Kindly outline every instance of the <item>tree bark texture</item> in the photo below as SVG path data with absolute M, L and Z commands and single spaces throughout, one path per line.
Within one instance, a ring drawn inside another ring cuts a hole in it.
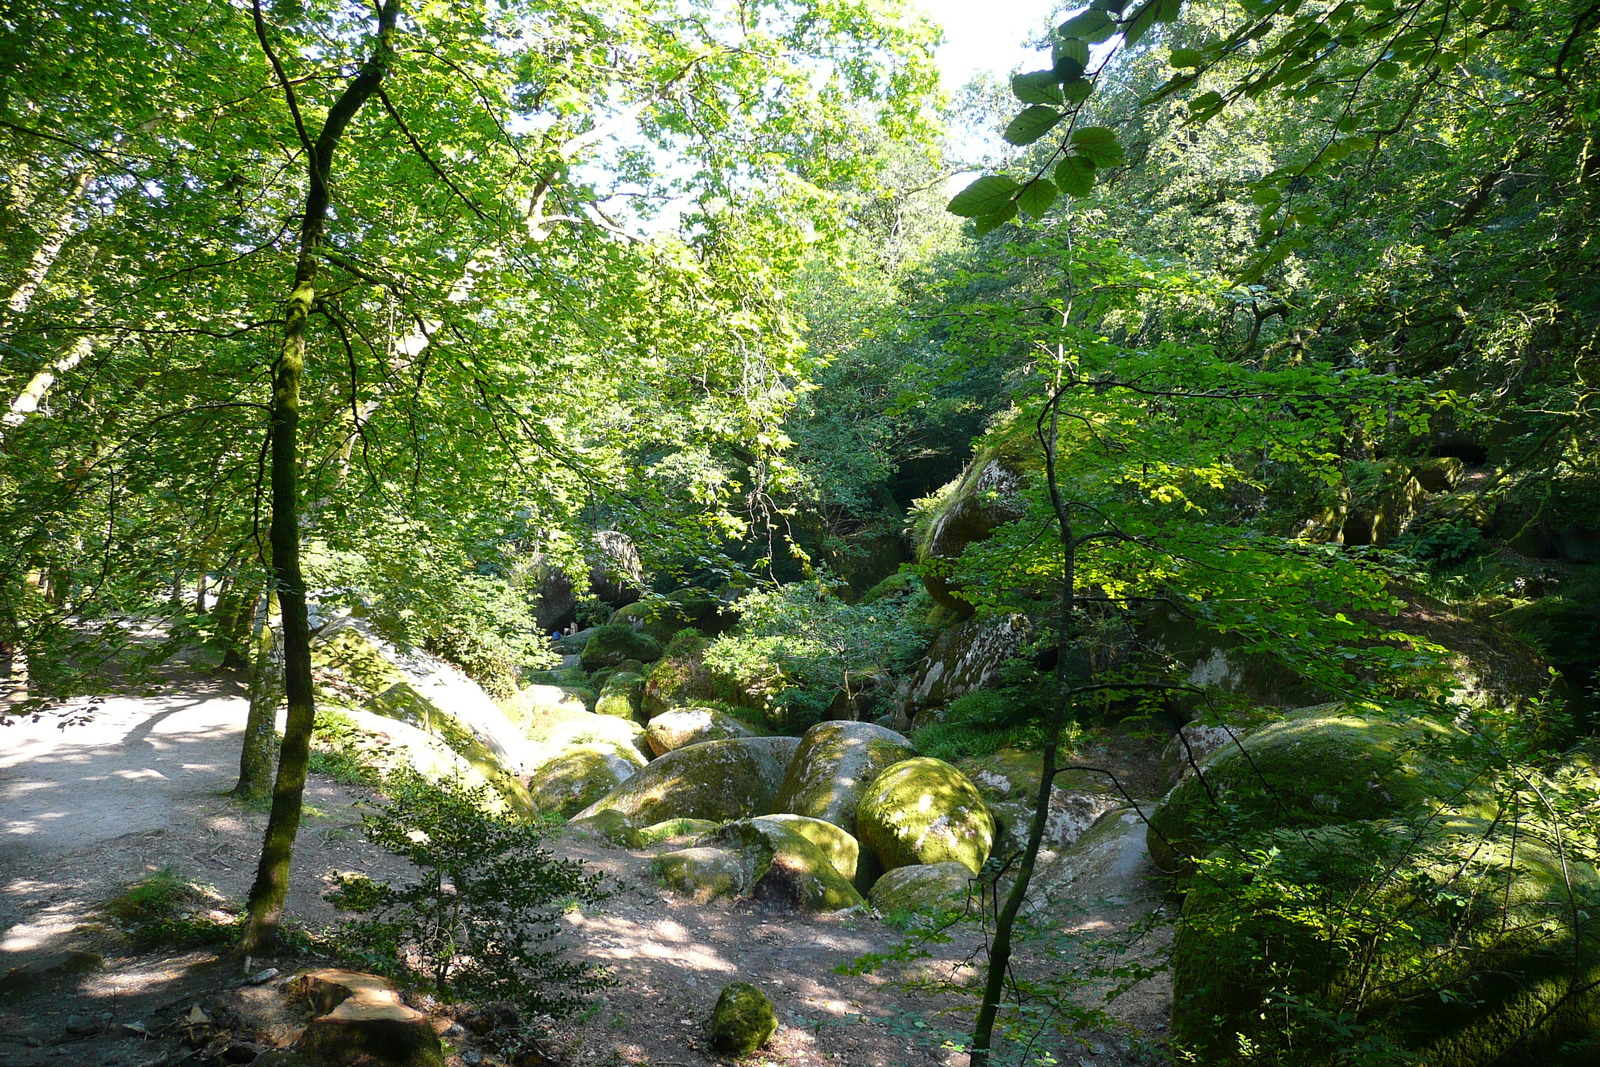
M 275 594 L 269 592 L 260 597 L 255 619 L 250 661 L 249 708 L 240 761 L 239 781 L 231 792 L 237 798 L 255 798 L 267 795 L 273 784 L 273 749 L 277 711 L 284 698 L 282 646 L 278 638 L 280 631 L 278 600 Z
M 333 163 L 346 127 L 384 79 L 400 0 L 386 0 L 379 9 L 373 52 L 329 110 L 320 132 L 313 142 L 301 118 L 297 95 L 271 46 L 260 2 L 256 0 L 254 14 L 258 38 L 283 90 L 308 160 L 308 183 L 293 286 L 287 302 L 283 341 L 274 371 L 269 428 L 269 461 L 272 516 L 269 528 L 272 582 L 281 608 L 287 716 L 261 858 L 249 896 L 247 925 L 237 951 L 242 954 L 257 953 L 274 944 L 287 892 L 292 853 L 299 826 L 315 711 L 311 676 L 310 635 L 305 585 L 300 563 L 299 496 L 298 484 L 300 392 L 306 365 L 308 319 L 316 299 L 317 252 L 323 242 L 331 194 L 329 184 Z

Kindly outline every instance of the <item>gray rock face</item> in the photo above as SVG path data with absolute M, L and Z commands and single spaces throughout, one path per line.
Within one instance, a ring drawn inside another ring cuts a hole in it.
M 879 774 L 893 765 L 916 755 L 915 747 L 905 736 L 883 727 L 863 722 L 840 721 L 819 723 L 808 730 L 800 742 L 776 800 L 778 810 L 823 820 L 848 831 L 854 831 L 856 811 L 863 792 Z
M 909 693 L 909 704 L 914 707 L 942 704 L 997 682 L 1004 664 L 1018 654 L 1032 633 L 1031 623 L 1021 614 L 994 619 L 972 619 L 942 632 L 935 640 L 912 682 Z
M 674 818 L 702 818 L 720 822 L 772 813 L 785 772 L 799 742 L 797 738 L 741 738 L 695 744 L 669 752 L 576 816 L 581 819 L 604 810 L 620 811 L 637 825 L 648 825 Z

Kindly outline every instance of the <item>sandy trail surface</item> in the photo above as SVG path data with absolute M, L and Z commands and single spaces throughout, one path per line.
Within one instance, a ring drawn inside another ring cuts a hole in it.
M 241 682 L 230 677 L 177 670 L 153 689 L 98 698 L 85 721 L 61 728 L 52 716 L 0 727 L 0 970 L 73 946 L 105 952 L 106 970 L 74 979 L 52 993 L 0 1004 L 0 1066 L 78 1063 L 123 1067 L 156 1063 L 152 1041 L 133 1040 L 125 1027 L 204 1001 L 240 980 L 237 967 L 224 971 L 205 953 L 134 954 L 97 941 L 80 926 L 129 881 L 168 866 L 183 878 L 214 886 L 220 898 L 238 902 L 249 888 L 264 824 L 264 810 L 236 804 L 224 795 L 234 782 L 247 703 Z M 835 970 L 866 953 L 891 953 L 904 937 L 869 914 L 815 917 L 775 911 L 747 902 L 697 904 L 668 895 L 650 874 L 652 852 L 625 850 L 573 835 L 557 835 L 550 846 L 605 870 L 615 894 L 608 901 L 565 918 L 562 939 L 574 953 L 612 968 L 620 982 L 594 1000 L 589 1011 L 557 1030 L 558 1063 L 604 1067 L 699 1067 L 728 1062 L 708 1049 L 704 1026 L 722 986 L 733 980 L 752 982 L 772 995 L 783 1026 L 771 1045 L 746 1063 L 788 1067 L 960 1067 L 967 1056 L 940 1046 L 938 1032 L 960 1034 L 967 1025 L 958 996 L 903 987 L 891 977 L 949 975 L 981 947 L 981 930 L 965 923 L 928 958 L 863 976 Z M 332 871 L 357 869 L 382 878 L 404 878 L 405 864 L 368 844 L 359 827 L 364 790 L 313 774 L 307 788 L 307 817 L 297 846 L 288 913 L 314 930 L 337 918 L 322 897 Z M 1051 1038 L 1060 1062 L 1078 1067 L 1116 1067 L 1148 1061 L 1104 1035 L 1087 1035 L 1089 1044 Z M 264 1010 L 252 1039 L 282 1045 L 294 1036 Z M 462 1057 L 474 1051 L 470 1039 L 456 1043 L 451 1066 L 497 1061 Z M 286 975 L 320 960 L 272 959 Z M 250 1014 L 237 993 L 227 1018 Z

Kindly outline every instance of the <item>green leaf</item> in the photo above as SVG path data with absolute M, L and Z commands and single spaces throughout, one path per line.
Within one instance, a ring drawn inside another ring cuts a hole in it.
M 1062 95 L 1066 103 L 1073 104 L 1081 103 L 1094 93 L 1094 83 L 1086 79 L 1077 79 L 1066 82 L 1062 87 Z
M 1019 101 L 1026 104 L 1062 104 L 1063 96 L 1053 71 L 1045 70 L 1013 75 L 1011 83 L 1012 91 Z
M 987 175 L 977 179 L 953 197 L 947 206 L 947 210 L 956 215 L 969 218 L 988 215 L 1001 211 L 1009 204 L 1014 208 L 1012 201 L 1013 194 L 1021 187 L 1014 179 L 1000 175 Z
M 1087 127 L 1073 132 L 1071 142 L 1078 154 L 1087 158 L 1098 167 L 1102 168 L 1119 165 L 1124 162 L 1124 150 L 1113 130 L 1103 127 Z
M 1192 114 L 1198 115 L 1202 113 L 1214 114 L 1222 107 L 1223 99 L 1220 94 L 1214 91 L 1208 91 L 1190 100 L 1189 107 Z
M 1025 185 L 1015 202 L 1021 211 L 1036 219 L 1042 216 L 1056 200 L 1058 196 L 1058 190 L 1055 184 L 1048 179 L 1040 177 Z
M 1181 69 L 1188 68 L 1199 68 L 1204 62 L 1204 54 L 1198 50 L 1189 48 L 1173 48 L 1169 58 L 1170 64 L 1175 68 Z
M 1279 190 L 1273 185 L 1259 185 L 1251 192 L 1251 197 L 1254 203 L 1266 207 L 1272 207 L 1280 203 L 1282 198 Z
M 1182 0 L 1144 0 L 1124 26 L 1124 36 L 1128 45 L 1132 46 L 1144 37 L 1159 23 L 1172 22 L 1180 12 Z
M 977 217 L 974 221 L 977 234 L 981 236 L 988 233 L 1016 217 L 1018 210 L 1016 202 L 1009 202 L 1004 210 Z
M 1400 73 L 1400 67 L 1397 63 L 1390 61 L 1384 61 L 1377 64 L 1373 69 L 1373 74 L 1378 78 L 1386 80 L 1391 80 L 1397 78 Z
M 1056 167 L 1055 180 L 1060 189 L 1070 196 L 1079 197 L 1088 195 L 1093 189 L 1096 167 L 1094 161 L 1081 155 L 1073 155 L 1062 159 Z
M 1089 57 L 1089 48 L 1087 42 L 1076 37 L 1056 38 L 1052 46 L 1052 56 L 1058 67 L 1063 60 L 1072 60 L 1081 68 L 1086 67 Z
M 1092 8 L 1060 24 L 1057 31 L 1060 36 L 1080 38 L 1090 43 L 1101 43 L 1107 40 L 1117 32 L 1117 22 L 1106 11 Z
M 1014 118 L 1004 131 L 1003 136 L 1006 141 L 1014 145 L 1022 146 L 1030 144 L 1036 141 L 1061 121 L 1064 115 L 1050 106 L 1035 105 L 1026 109 Z

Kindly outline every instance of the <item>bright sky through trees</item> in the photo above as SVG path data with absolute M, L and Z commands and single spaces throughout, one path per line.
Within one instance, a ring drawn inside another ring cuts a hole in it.
M 993 0 L 987 3 L 975 3 L 970 0 L 908 0 L 908 7 L 927 16 L 944 27 L 946 40 L 936 56 L 946 91 L 953 91 L 981 70 L 995 70 L 1008 75 L 1017 65 L 1038 60 L 1038 54 L 1023 47 L 1024 40 L 1042 29 L 1048 17 L 1059 5 L 1053 0 Z

